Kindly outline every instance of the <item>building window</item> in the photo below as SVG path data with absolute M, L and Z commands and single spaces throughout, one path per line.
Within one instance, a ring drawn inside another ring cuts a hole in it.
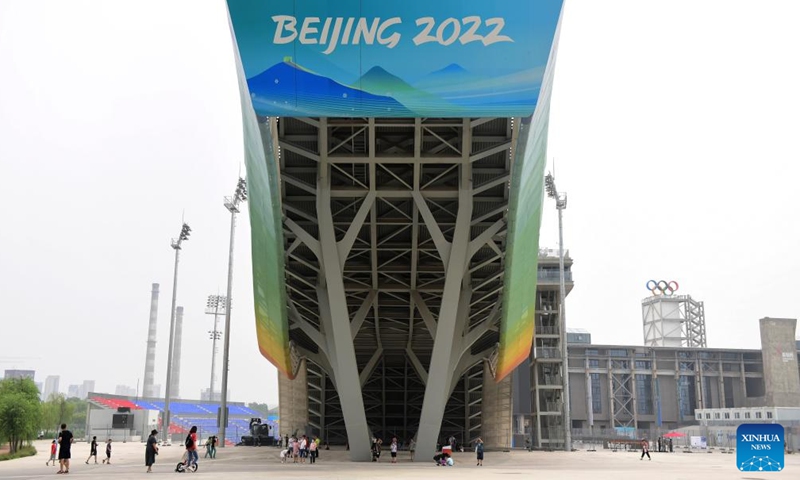
M 610 349 L 608 352 L 609 356 L 616 357 L 627 357 L 628 355 L 628 351 L 624 349 Z
M 735 412 L 734 414 L 734 418 L 736 419 L 740 419 L 740 414 L 739 412 Z
M 711 389 L 711 385 L 712 379 L 707 377 L 701 377 L 701 379 L 703 390 L 703 406 L 706 408 L 713 408 L 712 401 Z
M 724 418 L 726 419 L 730 419 L 730 413 L 726 412 L 724 414 Z
M 681 376 L 679 382 L 679 402 L 681 415 L 692 415 L 696 406 L 695 399 L 695 391 L 693 387 L 693 377 L 687 376 Z
M 629 367 L 629 362 L 626 360 L 613 360 L 612 358 L 611 363 L 611 368 L 614 369 L 622 369 L 627 370 Z
M 682 371 L 694 371 L 695 366 L 694 362 L 679 362 L 679 369 Z
M 598 356 L 598 350 L 594 349 L 586 349 L 585 351 L 585 355 L 588 356 Z
M 710 413 L 706 413 L 706 419 L 711 419 L 711 415 Z
M 750 419 L 751 417 L 750 412 L 745 412 L 744 415 L 745 419 Z
M 755 412 L 755 418 L 759 419 L 763 417 L 762 416 L 761 412 Z
M 640 414 L 649 415 L 653 414 L 652 382 L 652 377 L 649 375 L 643 375 L 637 374 L 636 376 L 637 412 Z
M 650 361 L 642 360 L 636 360 L 635 363 L 635 368 L 638 369 L 644 369 L 648 370 L 651 369 L 651 363 Z
M 773 418 L 773 416 L 772 412 L 766 412 L 766 418 L 771 419 Z
M 589 368 L 599 368 L 600 366 L 600 364 L 599 359 L 590 359 L 589 358 L 588 363 Z
M 719 412 L 715 412 L 714 417 L 716 419 L 720 419 L 720 414 Z
M 590 374 L 591 384 L 592 406 L 593 413 L 597 414 L 602 413 L 602 405 L 600 375 L 601 374 L 595 373 Z

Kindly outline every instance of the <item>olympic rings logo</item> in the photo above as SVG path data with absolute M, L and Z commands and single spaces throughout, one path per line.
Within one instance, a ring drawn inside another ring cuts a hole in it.
M 646 287 L 654 296 L 663 295 L 670 296 L 674 294 L 679 288 L 678 282 L 672 281 L 667 282 L 663 280 L 657 281 L 653 280 L 649 280 L 646 285 Z

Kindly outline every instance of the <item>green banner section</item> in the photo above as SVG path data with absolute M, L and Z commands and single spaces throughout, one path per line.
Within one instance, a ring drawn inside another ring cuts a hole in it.
M 495 380 L 500 381 L 529 356 L 534 338 L 539 241 L 539 235 L 544 197 L 544 173 L 546 162 L 551 93 L 560 25 L 557 29 L 540 93 L 539 101 L 532 119 L 521 126 L 512 171 L 512 181 L 509 204 L 509 223 L 506 256 L 499 354 L 496 370 Z
M 291 379 L 295 376 L 291 364 L 289 341 L 281 205 L 279 180 L 279 167 L 273 145 L 272 133 L 268 125 L 260 129 L 250 97 L 240 58 L 236 49 L 236 56 L 244 138 L 244 150 L 249 198 L 248 202 L 251 226 L 252 260 L 256 332 L 260 353 Z

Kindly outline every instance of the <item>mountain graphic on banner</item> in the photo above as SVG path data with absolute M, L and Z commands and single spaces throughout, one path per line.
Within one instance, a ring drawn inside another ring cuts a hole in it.
M 258 112 L 261 107 L 278 115 L 299 116 L 324 113 L 328 116 L 347 116 L 356 111 L 378 117 L 388 115 L 414 117 L 415 113 L 393 98 L 387 96 L 377 95 L 343 85 L 331 79 L 308 70 L 286 59 L 255 76 L 247 80 L 254 106 Z
M 394 98 L 402 104 L 421 115 L 434 116 L 438 113 L 459 111 L 460 107 L 437 96 L 424 91 L 411 85 L 404 80 L 392 74 L 380 66 L 375 66 L 368 71 L 357 81 L 356 85 L 360 90 L 374 94 Z

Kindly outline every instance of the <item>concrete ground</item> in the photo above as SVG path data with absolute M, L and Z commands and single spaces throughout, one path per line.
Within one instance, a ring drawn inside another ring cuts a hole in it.
M 388 451 L 380 463 L 350 463 L 346 452 L 341 449 L 323 451 L 316 465 L 281 464 L 277 447 L 229 447 L 218 451 L 217 460 L 203 459 L 204 451 L 200 452 L 200 467 L 197 472 L 180 474 L 219 480 L 244 480 L 270 478 L 331 479 L 371 479 L 390 476 L 394 479 L 441 479 L 474 480 L 521 478 L 540 478 L 608 480 L 644 479 L 651 480 L 701 479 L 706 480 L 800 478 L 800 455 L 786 455 L 786 469 L 780 474 L 769 473 L 739 472 L 735 467 L 735 455 L 718 453 L 651 453 L 653 461 L 639 461 L 639 454 L 601 450 L 597 452 L 487 452 L 484 467 L 476 467 L 474 453 L 454 453 L 455 467 L 436 467 L 426 456 L 413 463 L 408 460 L 408 452 L 401 452 L 398 464 L 390 464 Z M 69 477 L 122 480 L 148 478 L 144 464 L 144 445 L 139 443 L 115 443 L 111 465 L 83 464 L 89 451 L 89 444 L 79 443 L 73 446 L 73 460 Z M 0 480 L 54 478 L 57 468 L 45 466 L 49 453 L 48 442 L 36 442 L 39 455 L 22 459 L 0 462 Z M 151 476 L 175 476 L 174 466 L 182 454 L 182 446 L 162 447 Z M 100 454 L 104 455 L 101 443 Z

